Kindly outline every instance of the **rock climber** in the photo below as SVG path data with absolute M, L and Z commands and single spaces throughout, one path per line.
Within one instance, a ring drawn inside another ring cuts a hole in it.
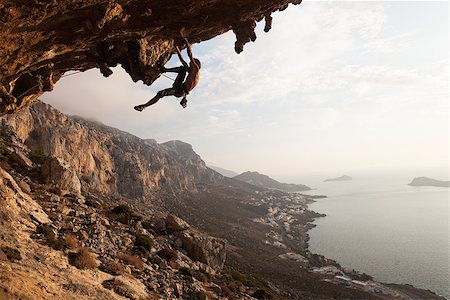
M 187 39 L 183 37 L 184 41 L 186 45 L 188 55 L 190 59 L 190 63 L 189 66 L 183 58 L 178 46 L 176 46 L 177 54 L 182 65 L 182 66 L 171 68 L 160 67 L 160 73 L 171 72 L 178 73 L 173 85 L 171 88 L 165 89 L 158 92 L 155 97 L 150 100 L 146 103 L 134 107 L 135 110 L 140 111 L 144 110 L 145 108 L 154 104 L 159 101 L 163 97 L 168 96 L 183 97 L 180 103 L 183 108 L 186 108 L 187 104 L 186 96 L 196 87 L 199 81 L 200 77 L 200 72 L 201 64 L 198 59 L 193 57 L 192 51 L 189 43 Z

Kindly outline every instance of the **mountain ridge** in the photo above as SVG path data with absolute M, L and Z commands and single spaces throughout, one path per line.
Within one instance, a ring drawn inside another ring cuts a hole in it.
M 109 126 L 77 117 L 66 116 L 43 102 L 37 102 L 13 115 L 8 115 L 2 118 L 4 124 L 13 128 L 28 147 L 34 152 L 48 156 L 56 156 L 77 173 L 78 180 L 83 182 L 84 192 L 94 192 L 109 193 L 130 198 L 151 198 L 153 194 L 160 190 L 171 193 L 186 190 L 195 190 L 198 182 L 212 182 L 222 179 L 221 175 L 207 167 L 201 158 L 193 151 L 192 147 L 183 147 L 182 156 L 173 155 L 177 150 L 170 146 L 170 142 L 162 144 L 141 139 L 131 134 Z M 182 145 L 181 142 L 173 145 Z
M 256 186 L 271 189 L 275 189 L 288 192 L 299 192 L 304 191 L 311 190 L 311 188 L 305 185 L 297 184 L 292 184 L 282 183 L 275 180 L 266 175 L 255 172 L 248 171 L 238 175 L 232 178 L 239 180 L 252 184 Z
M 240 174 L 231 170 L 225 169 L 217 166 L 209 165 L 207 166 L 209 167 L 222 175 L 226 177 L 232 178 Z

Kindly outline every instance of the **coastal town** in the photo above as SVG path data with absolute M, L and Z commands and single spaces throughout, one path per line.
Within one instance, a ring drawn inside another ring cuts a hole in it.
M 313 223 L 315 218 L 327 216 L 308 209 L 308 205 L 315 202 L 314 196 L 307 195 L 299 193 L 287 193 L 275 190 L 267 191 L 256 191 L 249 204 L 258 207 L 264 206 L 267 207 L 267 215 L 253 219 L 254 222 L 264 224 L 270 227 L 270 231 L 266 235 L 264 243 L 282 249 L 285 253 L 278 255 L 279 258 L 297 263 L 311 272 L 320 276 L 322 281 L 345 287 L 351 289 L 369 292 L 381 299 L 415 299 L 406 293 L 393 288 L 385 284 L 375 281 L 371 276 L 344 268 L 335 261 L 313 253 L 308 250 L 308 230 L 316 226 Z M 322 198 L 325 196 L 318 196 Z

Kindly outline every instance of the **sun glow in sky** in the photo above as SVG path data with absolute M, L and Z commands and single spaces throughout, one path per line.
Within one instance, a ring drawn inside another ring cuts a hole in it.
M 58 82 L 54 91 L 43 96 L 42 100 L 67 113 L 92 118 L 144 138 L 153 138 L 160 142 L 176 139 L 190 143 L 203 159 L 211 164 L 238 172 L 253 170 L 276 176 L 324 172 L 339 176 L 357 170 L 380 168 L 449 167 L 449 117 L 448 2 L 412 1 L 371 2 L 305 1 L 300 5 L 289 7 L 286 11 L 274 14 L 273 29 L 268 33 L 263 32 L 263 25 L 257 28 L 257 42 L 246 45 L 241 55 L 234 54 L 234 37 L 232 32 L 193 46 L 193 53 L 202 61 L 201 84 L 189 95 L 188 109 L 182 109 L 177 98 L 168 97 L 140 113 L 133 110 L 133 106 L 146 102 L 159 90 L 171 86 L 172 82 L 162 76 L 151 88 L 132 81 L 121 68 L 114 69 L 114 75 L 105 80 L 97 69 L 62 79 Z M 174 56 L 169 65 L 178 64 Z

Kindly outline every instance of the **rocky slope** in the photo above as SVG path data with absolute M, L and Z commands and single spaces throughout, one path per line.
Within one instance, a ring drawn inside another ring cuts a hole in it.
M 292 184 L 282 183 L 275 180 L 266 175 L 256 172 L 252 172 L 248 171 L 238 175 L 232 178 L 238 180 L 243 181 L 256 186 L 271 189 L 275 189 L 288 192 L 297 192 L 311 190 L 311 188 L 305 185 L 297 184 Z
M 42 175 L 46 172 L 43 167 L 51 159 L 33 154 L 16 134 L 3 124 L 0 130 L 0 299 L 196 299 L 251 299 L 261 293 L 280 299 L 286 298 L 254 281 L 242 284 L 232 277 L 229 269 L 222 270 L 226 257 L 226 240 L 212 237 L 195 229 L 185 221 L 167 212 L 163 218 L 150 212 L 152 204 L 144 202 L 146 210 L 133 209 L 126 200 L 110 205 L 99 197 L 66 193 L 59 188 L 59 184 L 46 182 Z M 188 155 L 192 160 L 196 155 Z
M 211 183 L 223 178 L 220 174 L 206 167 L 205 163 L 195 153 L 189 145 L 179 142 L 171 142 L 161 145 L 151 140 L 142 140 L 132 135 L 104 125 L 74 117 L 65 116 L 48 105 L 38 101 L 33 105 L 13 115 L 6 116 L 2 119 L 3 125 L 12 129 L 36 157 L 55 157 L 44 162 L 43 166 L 46 170 L 43 175 L 45 181 L 57 184 L 60 189 L 76 195 L 100 194 L 131 199 L 152 199 L 157 192 L 173 193 L 185 190 L 195 190 L 198 183 Z
M 150 86 L 159 76 L 159 67 L 165 64 L 175 51 L 175 45 L 180 39 L 180 30 L 193 44 L 210 39 L 232 29 L 236 35 L 235 49 L 237 53 L 241 52 L 245 43 L 256 40 L 255 23 L 265 19 L 265 32 L 270 30 L 272 21 L 271 12 L 285 9 L 290 3 L 299 4 L 302 0 L 226 0 L 164 1 L 120 0 L 107 1 L 103 0 L 50 1 L 26 0 L 0 0 L 0 115 L 6 112 L 14 112 L 27 105 L 44 92 L 50 90 L 66 71 L 73 70 L 83 71 L 98 67 L 104 76 L 109 76 L 111 72 L 109 68 L 120 64 L 135 82 L 141 80 Z

